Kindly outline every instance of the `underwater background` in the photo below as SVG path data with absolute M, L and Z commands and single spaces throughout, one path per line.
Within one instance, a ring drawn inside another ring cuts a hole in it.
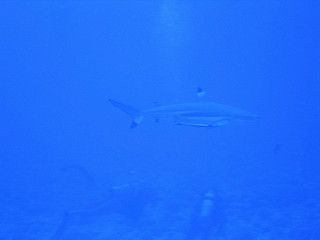
M 319 3 L 315 1 L 216 1 L 212 0 L 94 1 L 0 1 L 0 107 L 1 111 L 0 150 L 0 240 L 64 240 L 68 239 L 87 240 L 131 239 L 144 240 L 238 240 L 242 239 L 253 240 L 318 240 L 320 235 L 319 110 L 319 67 Z M 136 129 L 129 129 L 131 118 L 108 103 L 109 98 L 143 109 L 152 108 L 155 102 L 160 105 L 197 101 L 196 90 L 200 87 L 206 90 L 207 99 L 253 112 L 262 118 L 254 122 L 211 129 L 175 125 L 172 121 L 145 119 Z M 208 211 L 207 215 L 203 213 L 203 205 Z

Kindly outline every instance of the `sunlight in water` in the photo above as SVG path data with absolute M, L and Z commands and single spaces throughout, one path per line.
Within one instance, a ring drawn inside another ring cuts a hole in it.
M 183 74 L 185 54 L 187 54 L 191 37 L 190 24 L 190 17 L 188 14 L 188 5 L 186 2 L 182 2 L 175 0 L 163 0 L 159 7 L 159 11 L 158 20 L 156 28 L 156 34 L 160 48 L 161 48 L 161 54 L 165 60 L 166 65 L 164 70 L 167 71 L 167 77 L 171 79 L 171 86 L 175 84 L 179 86 L 183 85 L 183 81 L 184 77 Z M 167 86 L 166 88 L 170 89 L 171 87 Z
M 183 11 L 185 6 L 175 0 L 164 0 L 161 6 L 160 15 L 161 23 L 160 21 L 161 29 L 168 42 L 168 44 L 175 46 L 175 45 L 179 45 L 181 41 L 186 38 L 187 30 L 187 25 L 185 17 Z

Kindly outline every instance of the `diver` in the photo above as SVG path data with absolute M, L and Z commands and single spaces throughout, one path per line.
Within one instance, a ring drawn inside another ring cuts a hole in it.
M 223 228 L 225 220 L 224 217 L 224 213 L 220 198 L 216 192 L 212 190 L 206 192 L 200 201 L 198 202 L 193 210 L 189 224 L 186 240 L 204 240 L 217 239 L 222 236 L 223 232 Z

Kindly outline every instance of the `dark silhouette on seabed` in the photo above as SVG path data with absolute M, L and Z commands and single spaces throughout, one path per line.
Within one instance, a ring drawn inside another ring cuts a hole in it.
M 68 229 L 73 225 L 78 222 L 84 221 L 87 222 L 93 219 L 97 218 L 101 216 L 105 216 L 113 214 L 117 214 L 122 215 L 125 219 L 127 224 L 134 226 L 137 224 L 140 218 L 143 211 L 148 204 L 152 203 L 156 200 L 156 196 L 155 191 L 151 188 L 139 182 L 135 182 L 131 184 L 126 184 L 115 186 L 107 190 L 104 203 L 103 204 L 99 204 L 90 208 L 82 209 L 74 211 L 66 211 L 63 215 L 60 224 L 55 232 L 52 236 L 50 240 L 61 240 L 66 239 Z M 81 238 L 87 239 L 82 236 Z
M 221 199 L 217 192 L 218 191 L 210 190 L 205 193 L 200 200 L 196 205 L 193 210 L 189 223 L 186 236 L 186 240 L 204 240 L 217 239 L 223 235 L 223 230 L 225 222 L 224 209 Z

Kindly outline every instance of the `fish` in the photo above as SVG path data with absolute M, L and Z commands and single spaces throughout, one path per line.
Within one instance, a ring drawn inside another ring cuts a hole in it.
M 275 145 L 273 150 L 273 154 L 278 154 L 282 149 L 283 145 L 278 143 L 276 144 Z
M 115 107 L 126 113 L 133 118 L 130 128 L 135 128 L 141 123 L 144 118 L 149 117 L 153 118 L 157 120 L 163 118 L 169 118 L 174 120 L 175 124 L 179 125 L 212 128 L 223 126 L 235 121 L 249 121 L 261 118 L 255 114 L 249 112 L 241 109 L 218 103 L 211 101 L 201 101 L 159 106 L 144 110 L 139 109 L 109 98 L 109 102 Z

